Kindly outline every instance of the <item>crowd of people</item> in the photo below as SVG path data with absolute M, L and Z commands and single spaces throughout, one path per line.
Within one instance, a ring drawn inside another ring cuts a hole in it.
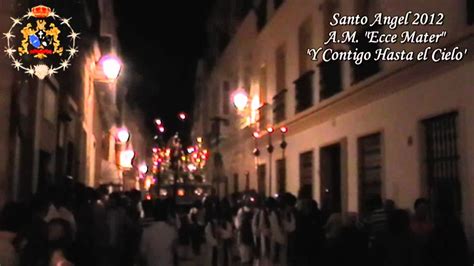
M 289 193 L 281 193 L 275 197 L 266 197 L 250 192 L 233 195 L 222 200 L 212 194 L 187 209 L 178 209 L 173 199 L 143 200 L 140 191 L 120 192 L 110 192 L 106 189 L 95 189 L 70 181 L 37 193 L 29 202 L 12 202 L 5 204 L 0 213 L 0 266 L 65 266 L 69 265 L 104 266 L 172 266 L 188 259 L 187 265 L 220 266 L 243 265 L 275 266 L 344 265 L 395 266 L 465 266 L 470 265 L 466 238 L 461 224 L 451 209 L 438 206 L 441 213 L 433 219 L 431 202 L 423 197 L 415 201 L 412 212 L 397 208 L 395 202 L 388 200 L 384 201 L 376 194 L 367 203 L 365 214 L 347 213 L 330 213 L 320 209 L 316 201 L 302 192 L 296 197 Z

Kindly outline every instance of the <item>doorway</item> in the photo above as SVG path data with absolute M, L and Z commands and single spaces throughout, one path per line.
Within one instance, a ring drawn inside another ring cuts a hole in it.
M 320 177 L 321 183 L 320 187 L 321 203 L 321 209 L 326 216 L 328 217 L 333 213 L 341 212 L 341 147 L 340 143 L 331 145 L 321 148 L 320 153 Z

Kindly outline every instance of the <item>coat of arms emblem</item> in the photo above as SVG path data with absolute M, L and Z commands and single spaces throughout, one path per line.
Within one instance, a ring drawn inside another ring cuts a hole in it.
M 7 41 L 6 53 L 13 62 L 13 66 L 18 70 L 22 70 L 31 76 L 36 75 L 39 79 L 43 79 L 47 76 L 52 76 L 60 70 L 64 70 L 68 68 L 71 60 L 77 53 L 76 41 L 79 37 L 79 33 L 75 32 L 71 26 L 70 19 L 61 17 L 53 10 L 46 6 L 40 5 L 33 8 L 20 18 L 12 18 L 13 23 L 9 31 L 4 34 Z M 17 39 L 17 35 L 22 37 Z

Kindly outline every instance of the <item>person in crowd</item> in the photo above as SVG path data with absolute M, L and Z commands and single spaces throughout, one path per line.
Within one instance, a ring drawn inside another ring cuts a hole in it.
M 71 195 L 67 195 L 66 191 L 64 191 L 61 187 L 53 186 L 50 190 L 51 197 L 48 212 L 45 218 L 46 223 L 52 220 L 58 218 L 67 221 L 70 225 L 72 232 L 74 238 L 77 230 L 76 221 L 73 213 L 72 212 L 72 208 Z
M 235 219 L 235 227 L 238 233 L 238 239 L 237 243 L 240 256 L 241 264 L 244 265 L 252 265 L 253 259 L 253 250 L 254 246 L 253 237 L 252 226 L 253 210 L 251 204 L 251 198 L 246 198 L 243 203 L 243 206 L 239 210 Z
M 64 264 L 72 264 L 70 260 L 74 258 L 73 241 L 73 232 L 70 224 L 67 220 L 60 218 L 55 218 L 48 222 L 47 245 L 47 262 L 48 260 L 50 265 L 54 261 L 60 261 Z M 52 265 L 58 265 L 57 263 Z
M 226 217 L 225 213 L 219 210 L 208 223 L 205 229 L 206 241 L 208 245 L 208 250 L 206 258 L 206 265 L 215 266 L 229 266 L 231 262 L 230 249 L 230 243 L 232 236 L 232 225 L 230 221 L 230 217 Z
M 20 266 L 34 266 L 39 265 L 41 260 L 47 252 L 45 243 L 47 243 L 47 234 L 48 224 L 44 219 L 48 211 L 49 206 L 49 202 L 43 194 L 38 194 L 30 201 L 30 210 L 31 216 L 26 227 L 20 233 L 18 244 L 20 252 Z
M 204 225 L 203 212 L 201 206 L 201 201 L 196 201 L 193 206 L 190 210 L 188 215 L 188 219 L 190 222 L 190 231 L 191 245 L 194 257 L 199 260 L 199 258 L 202 254 L 201 250 L 203 245 L 205 241 L 204 234 L 204 228 L 203 223 Z
M 75 187 L 80 191 L 76 199 L 78 202 L 74 205 L 76 206 L 74 214 L 77 224 L 77 229 L 75 241 L 76 253 L 75 259 L 76 265 L 94 265 L 94 254 L 95 250 L 94 235 L 94 205 L 97 203 L 98 195 L 94 189 L 79 185 Z
M 217 266 L 218 264 L 218 236 L 217 221 L 217 217 L 215 216 L 209 216 L 209 220 L 205 228 L 205 237 L 207 245 L 206 248 L 207 252 L 206 253 L 206 265 L 213 266 Z
M 469 260 L 469 254 L 467 241 L 463 226 L 459 218 L 459 214 L 455 207 L 454 200 L 450 196 L 440 197 L 436 202 L 435 207 L 436 213 L 433 231 L 429 241 L 428 253 L 430 254 L 430 260 L 429 265 L 438 266 L 446 265 L 455 266 L 465 266 L 472 265 Z
M 427 265 L 429 261 L 430 255 L 428 252 L 428 247 L 430 238 L 433 232 L 434 225 L 431 219 L 430 210 L 430 204 L 428 200 L 424 198 L 418 198 L 414 204 L 414 214 L 411 220 L 410 226 L 413 236 L 415 252 L 414 257 L 414 265 L 418 266 Z
M 383 205 L 382 199 L 380 195 L 373 195 L 369 201 L 369 207 L 370 213 L 367 219 L 366 224 L 369 234 L 369 248 L 376 244 L 375 242 L 378 241 L 379 236 L 383 234 L 387 231 L 387 218 L 388 220 L 387 212 Z
M 169 214 L 169 206 L 164 200 L 156 200 L 154 206 L 154 212 L 155 222 L 147 228 L 145 228 L 142 237 L 140 247 L 140 257 L 145 266 L 171 266 L 176 265 L 176 252 L 178 236 L 176 229 L 168 220 Z
M 143 207 L 144 216 L 141 220 L 142 227 L 145 228 L 146 228 L 154 222 L 153 209 L 153 201 L 151 200 L 145 200 L 141 202 Z
M 410 229 L 410 217 L 408 211 L 399 209 L 392 211 L 388 217 L 387 222 L 387 230 L 381 234 L 379 240 L 375 244 L 374 248 L 376 256 L 371 265 L 396 266 L 412 266 L 414 261 L 414 257 L 412 241 Z
M 93 251 L 94 261 L 100 266 L 107 265 L 107 260 L 109 241 L 108 241 L 110 232 L 108 227 L 107 220 L 107 215 L 109 203 L 109 199 L 108 190 L 102 187 L 97 190 L 96 199 L 91 203 L 92 213 L 92 227 Z
M 324 255 L 323 250 L 325 239 L 323 227 L 323 220 L 321 211 L 319 210 L 317 202 L 307 197 L 302 197 L 300 192 L 300 195 L 297 205 L 296 218 L 295 241 L 295 249 L 297 260 L 297 265 L 305 266 L 321 264 Z
M 5 205 L 0 215 L 0 265 L 9 266 L 15 266 L 19 264 L 19 255 L 17 252 L 14 242 L 20 230 L 25 222 L 24 211 L 21 205 L 16 203 L 10 202 Z
M 106 251 L 105 255 L 106 263 L 113 265 L 120 265 L 123 261 L 123 257 L 125 249 L 126 239 L 127 241 L 126 234 L 130 227 L 131 221 L 130 217 L 127 216 L 126 207 L 119 192 L 113 192 L 110 196 L 106 209 L 106 218 L 105 222 L 107 229 L 107 234 Z
M 225 203 L 221 205 L 221 214 L 218 220 L 219 230 L 219 234 L 221 241 L 221 245 L 222 263 L 219 265 L 226 266 L 230 266 L 232 262 L 232 240 L 234 233 L 232 221 L 232 217 L 230 205 L 226 205 Z
M 281 201 L 282 200 L 278 201 L 274 198 L 270 197 L 267 200 L 265 205 L 269 214 L 270 227 L 271 235 L 271 248 L 272 246 L 271 255 L 271 260 L 274 265 L 285 265 L 286 257 L 286 240 L 286 234 L 285 234 L 281 210 L 283 205 Z
M 414 215 L 411 221 L 410 227 L 413 233 L 418 237 L 422 238 L 426 238 L 432 233 L 434 226 L 433 222 L 431 221 L 430 210 L 430 204 L 428 200 L 424 198 L 418 198 L 414 204 Z
M 262 260 L 264 247 L 264 243 L 262 241 L 263 231 L 260 222 L 264 213 L 263 199 L 260 197 L 255 197 L 253 207 L 252 228 L 254 248 L 253 251 L 255 265 L 263 265 Z M 269 233 L 269 228 L 268 231 Z
M 391 212 L 397 210 L 397 207 L 394 201 L 390 199 L 386 199 L 384 202 L 384 209 L 388 216 Z
M 296 266 L 296 252 L 295 254 L 296 237 L 295 233 L 296 227 L 296 210 L 295 206 L 297 201 L 295 196 L 290 193 L 283 193 L 283 202 L 284 206 L 282 216 L 283 226 L 286 236 L 287 241 L 286 250 L 286 255 L 287 259 L 286 261 L 287 265 L 292 266 Z
M 368 258 L 368 234 L 358 227 L 359 223 L 358 213 L 346 212 L 342 214 L 342 229 L 340 232 L 339 239 L 334 250 L 336 253 L 333 255 L 328 255 L 335 260 L 326 260 L 327 265 L 350 265 L 363 265 L 367 264 Z M 339 254 L 344 254 L 344 256 L 340 256 Z

